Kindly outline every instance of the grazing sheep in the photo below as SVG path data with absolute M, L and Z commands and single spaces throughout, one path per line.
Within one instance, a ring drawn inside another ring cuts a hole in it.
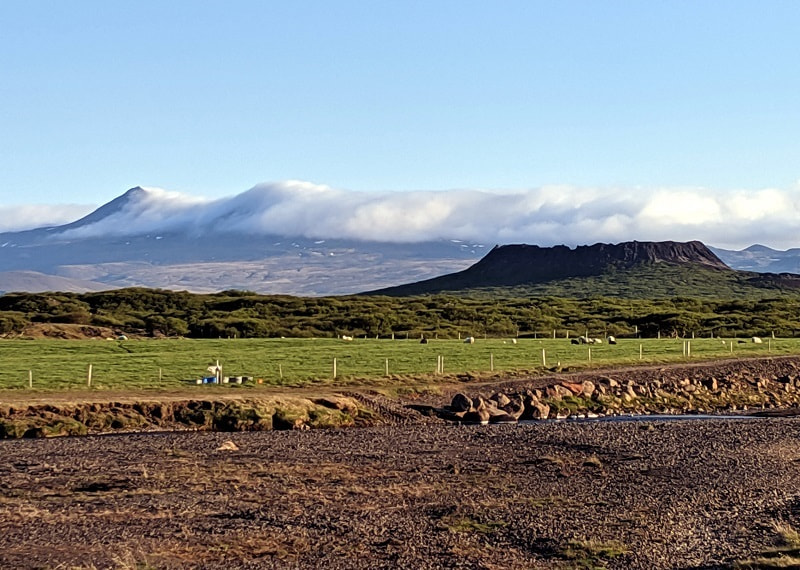
M 762 339 L 754 336 L 753 338 L 752 336 L 751 342 L 755 344 L 762 344 Z
M 468 336 L 464 341 L 464 343 L 469 344 L 474 344 L 475 342 L 475 338 L 471 336 Z
M 352 336 L 342 335 L 341 340 L 346 341 L 353 341 L 353 337 Z
M 608 336 L 607 337 L 607 341 L 609 345 L 616 345 L 617 343 L 617 341 L 615 337 L 611 335 L 610 335 Z
M 427 338 L 424 338 L 424 337 L 420 339 L 420 344 L 427 344 L 428 342 Z

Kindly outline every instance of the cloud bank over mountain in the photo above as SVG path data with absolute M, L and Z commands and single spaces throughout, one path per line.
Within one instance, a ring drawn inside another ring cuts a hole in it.
M 716 246 L 737 248 L 759 243 L 779 248 L 800 246 L 800 188 L 716 191 L 700 188 L 586 188 L 570 186 L 552 186 L 516 191 L 468 190 L 384 192 L 354 192 L 298 181 L 262 184 L 240 194 L 215 201 L 157 189 L 130 191 L 108 215 L 73 226 L 66 235 L 77 237 L 179 232 L 199 234 L 210 232 L 241 232 L 327 239 L 338 238 L 395 242 L 418 242 L 439 239 L 457 239 L 495 243 L 567 244 L 571 245 L 632 240 L 699 240 Z M 29 219 L 45 219 L 47 212 L 29 212 Z
M 90 212 L 93 207 L 89 205 L 65 204 L 67 205 L 26 205 L 0 206 L 0 232 L 11 231 L 17 231 L 42 227 L 60 225 L 70 222 Z

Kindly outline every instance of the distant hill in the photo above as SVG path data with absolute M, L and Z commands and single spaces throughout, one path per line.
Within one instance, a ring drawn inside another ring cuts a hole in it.
M 800 276 L 788 274 L 763 274 L 737 271 L 729 267 L 701 242 L 633 242 L 614 244 L 598 244 L 571 249 L 565 246 L 543 247 L 532 245 L 508 245 L 496 247 L 474 265 L 462 271 L 413 283 L 371 291 L 366 294 L 405 296 L 445 292 L 504 293 L 511 295 L 601 296 L 646 297 L 678 296 L 700 297 L 729 297 L 733 296 L 762 297 L 800 294 Z
M 23 291 L 33 293 L 53 291 L 81 293 L 82 292 L 107 290 L 112 288 L 105 284 L 81 279 L 75 279 L 45 274 L 33 271 L 9 271 L 0 273 L 0 294 L 13 291 Z
M 739 251 L 716 248 L 709 248 L 727 264 L 736 269 L 748 271 L 778 273 L 800 273 L 800 248 L 793 248 L 786 250 L 776 250 L 760 244 L 756 244 Z

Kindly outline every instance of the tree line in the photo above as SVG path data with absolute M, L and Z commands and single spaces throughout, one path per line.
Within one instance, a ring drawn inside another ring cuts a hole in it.
M 678 297 L 659 299 L 626 299 L 606 297 L 579 299 L 550 296 L 536 297 L 475 297 L 443 294 L 401 298 L 380 296 L 300 297 L 281 295 L 264 295 L 241 291 L 225 291 L 213 294 L 200 294 L 141 288 L 88 293 L 13 293 L 0 296 L 0 334 L 20 334 L 30 323 L 68 323 L 109 327 L 121 333 L 156 336 L 204 338 L 235 337 L 335 337 L 339 335 L 382 337 L 394 336 L 453 338 L 461 336 L 515 336 L 608 334 L 618 336 L 741 336 L 758 335 L 795 336 L 800 333 L 800 299 L 792 298 L 721 300 Z

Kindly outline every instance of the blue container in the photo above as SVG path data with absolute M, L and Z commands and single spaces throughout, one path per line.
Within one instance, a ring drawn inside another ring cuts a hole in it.
M 217 382 L 217 378 L 215 377 L 204 377 L 203 379 L 203 383 L 206 384 L 218 383 Z

